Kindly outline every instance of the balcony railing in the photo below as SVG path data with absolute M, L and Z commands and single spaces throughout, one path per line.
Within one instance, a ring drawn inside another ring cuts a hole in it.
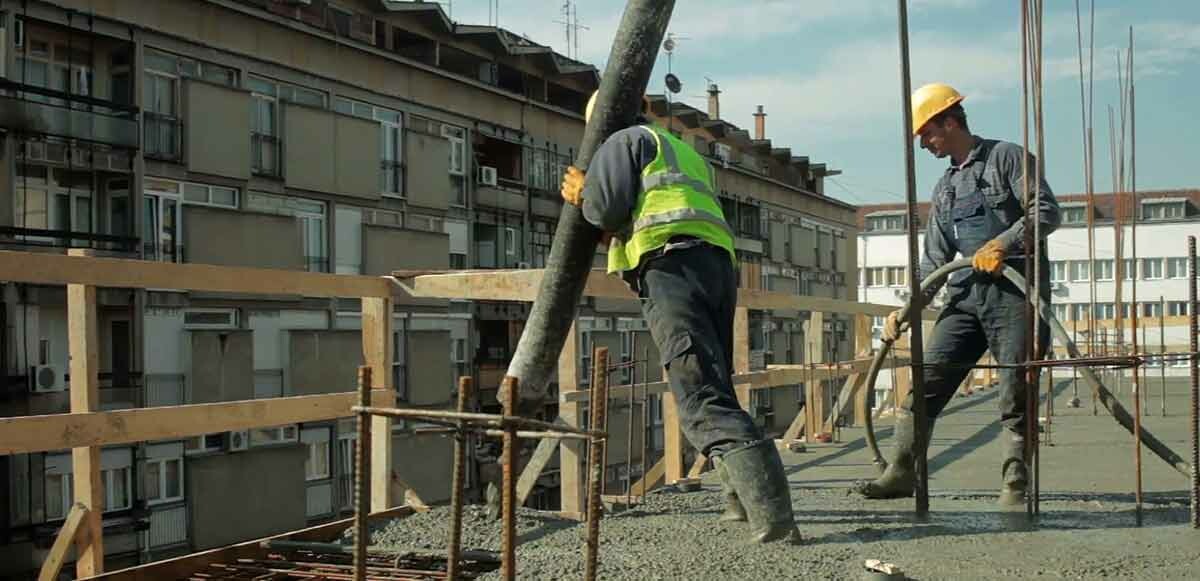
M 11 237 L 13 242 L 21 245 L 70 248 L 88 248 L 118 252 L 136 253 L 140 240 L 136 237 L 58 230 L 11 227 L 0 227 L 0 237 Z
M 0 126 L 11 131 L 31 134 L 55 136 L 135 149 L 139 147 L 137 109 L 108 101 L 22 84 L 0 79 L 0 89 L 19 90 L 22 96 L 0 95 Z

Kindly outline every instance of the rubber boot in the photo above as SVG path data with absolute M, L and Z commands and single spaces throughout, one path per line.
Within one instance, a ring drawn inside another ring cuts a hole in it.
M 739 447 L 723 454 L 722 459 L 728 481 L 744 509 L 752 531 L 751 541 L 761 543 L 780 541 L 792 544 L 800 543 L 800 535 L 795 525 L 789 487 L 780 456 L 772 440 L 759 440 Z
M 1002 484 L 999 495 L 998 503 L 1003 506 L 1025 505 L 1028 480 L 1028 472 L 1024 457 L 1025 440 L 1023 436 L 1008 430 L 1004 430 L 1002 436 Z
M 914 493 L 917 479 L 914 465 L 916 454 L 915 446 L 916 444 L 914 418 L 911 412 L 902 409 L 897 412 L 892 458 L 887 468 L 880 477 L 872 481 L 860 481 L 852 487 L 851 491 L 869 499 L 889 499 L 911 497 Z
M 721 485 L 722 495 L 725 501 L 726 507 L 724 511 L 719 518 L 720 521 L 735 522 L 745 522 L 748 518 L 744 507 L 738 498 L 737 494 L 729 480 L 727 472 L 723 462 L 720 457 L 714 457 L 713 459 Z

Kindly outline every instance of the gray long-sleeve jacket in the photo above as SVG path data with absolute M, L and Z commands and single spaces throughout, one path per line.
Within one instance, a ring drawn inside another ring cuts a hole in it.
M 613 133 L 596 151 L 587 170 L 583 194 L 582 212 L 588 222 L 606 232 L 620 232 L 629 226 L 641 189 L 641 171 L 657 157 L 657 143 L 647 130 L 639 126 L 632 126 Z
M 955 196 L 969 194 L 982 188 L 987 201 L 1009 226 L 998 238 L 1011 257 L 1023 253 L 1026 227 L 1025 214 L 1041 221 L 1040 234 L 1044 241 L 1061 223 L 1059 205 L 1043 175 L 1036 186 L 1040 192 L 1040 205 L 1035 208 L 1032 203 L 1026 209 L 1022 201 L 1024 197 L 1023 148 L 1013 143 L 976 138 L 975 145 L 960 166 L 951 165 L 935 186 L 925 234 L 924 247 L 920 269 L 922 279 L 941 266 L 953 260 L 958 250 L 945 233 L 951 225 L 950 210 Z M 1028 166 L 1032 174 L 1036 170 L 1036 158 L 1028 153 Z

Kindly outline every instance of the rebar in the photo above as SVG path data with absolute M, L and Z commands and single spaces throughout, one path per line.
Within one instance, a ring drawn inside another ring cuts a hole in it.
M 601 498 L 604 475 L 603 461 L 605 454 L 606 443 L 604 437 L 594 437 L 591 441 L 589 456 L 589 487 L 587 513 L 587 530 L 584 581 L 594 581 L 597 572 L 601 510 Z M 607 368 L 608 350 L 605 346 L 594 349 L 591 389 L 593 393 L 590 402 L 591 426 L 603 423 L 607 417 L 608 375 Z
M 491 428 L 509 429 L 526 428 L 566 434 L 577 434 L 585 436 L 603 436 L 605 432 L 598 430 L 588 430 L 506 414 L 499 416 L 493 414 L 473 413 L 462 413 L 450 411 L 398 408 L 385 408 L 365 406 L 355 406 L 351 411 L 407 419 L 419 419 L 428 421 L 445 420 L 461 420 L 467 424 L 464 429 Z
M 501 510 L 502 517 L 501 548 L 501 577 L 507 581 L 515 580 L 516 576 L 515 552 L 517 541 L 515 525 L 516 515 L 516 467 L 518 447 L 515 426 L 510 424 L 506 428 L 502 443 L 502 487 Z M 516 411 L 518 380 L 511 376 L 505 376 L 502 382 L 502 391 L 504 395 L 503 410 L 506 415 L 513 415 Z
M 1166 392 L 1166 355 L 1165 332 L 1165 318 L 1166 314 L 1165 303 L 1165 298 L 1160 296 L 1159 328 L 1160 334 L 1159 368 L 1160 370 L 1160 384 L 1161 414 L 1164 419 L 1167 415 Z
M 367 521 L 369 510 L 368 482 L 370 439 L 370 413 L 360 410 L 357 414 L 357 439 L 355 451 L 355 472 L 354 476 L 355 492 L 353 577 L 355 581 L 365 581 L 366 575 L 367 547 L 369 543 Z M 372 381 L 372 367 L 364 365 L 358 368 L 358 399 L 361 409 L 369 406 Z
M 645 480 L 647 476 L 649 443 L 653 435 L 649 406 L 649 397 L 648 388 L 645 381 L 648 374 L 649 349 L 648 346 L 643 348 L 643 371 L 642 376 L 643 382 L 642 405 L 642 416 L 643 420 L 642 433 L 641 470 L 639 477 L 643 484 L 642 489 L 639 494 L 639 498 L 645 498 L 646 494 L 646 489 L 650 483 Z
M 1054 411 L 1053 409 L 1054 389 L 1053 366 L 1046 369 L 1048 383 L 1046 400 L 1047 398 L 1046 407 L 1047 411 L 1046 416 L 1046 446 L 1053 446 L 1052 435 L 1052 427 Z
M 1200 305 L 1197 301 L 1197 280 L 1199 276 L 1197 259 L 1196 236 L 1188 236 L 1188 257 L 1190 273 L 1189 282 L 1189 322 L 1190 350 L 1192 354 L 1190 358 L 1190 381 L 1191 385 L 1190 418 L 1191 452 L 1191 515 L 1193 528 L 1200 529 L 1200 416 L 1200 358 L 1198 340 L 1198 312 Z
M 906 190 L 909 290 L 917 315 L 910 327 L 911 394 L 916 436 L 915 448 L 922 452 L 916 455 L 914 466 L 917 476 L 915 495 L 915 510 L 918 517 L 926 516 L 929 508 L 928 487 L 928 472 L 926 442 L 928 438 L 926 431 L 927 419 L 922 361 L 923 353 L 922 327 L 920 313 L 924 307 L 920 290 L 920 278 L 917 237 L 918 207 L 916 196 L 915 165 L 912 129 L 911 87 L 907 11 L 907 0 L 898 0 L 898 17 L 901 69 L 902 137 L 904 146 L 906 177 Z
M 461 545 L 462 522 L 463 518 L 463 495 L 466 467 L 467 434 L 464 430 L 459 429 L 454 432 L 454 460 L 451 496 L 451 522 L 447 561 L 447 578 L 451 581 L 458 579 L 460 565 L 459 560 Z M 457 406 L 456 410 L 460 413 L 465 413 L 471 395 L 472 377 L 464 376 L 459 379 Z M 460 419 L 460 429 L 463 423 Z
M 626 501 L 625 506 L 627 510 L 630 505 L 632 496 L 632 462 L 634 431 L 634 391 L 632 387 L 636 381 L 636 364 L 631 370 L 631 375 L 630 382 L 631 388 L 627 400 L 627 439 L 625 468 L 626 486 Z M 630 332 L 630 352 L 636 360 L 636 332 Z

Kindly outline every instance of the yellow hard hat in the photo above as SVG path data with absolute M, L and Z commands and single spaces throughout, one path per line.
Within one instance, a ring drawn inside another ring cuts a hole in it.
M 941 83 L 929 83 L 915 90 L 911 98 L 912 116 L 912 135 L 916 136 L 928 121 L 937 115 L 963 100 L 964 96 L 952 87 Z

